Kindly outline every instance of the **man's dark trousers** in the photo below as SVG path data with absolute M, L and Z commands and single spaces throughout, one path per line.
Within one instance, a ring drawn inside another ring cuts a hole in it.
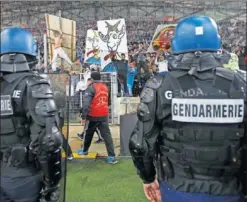
M 108 156 L 115 157 L 114 147 L 112 138 L 111 133 L 109 127 L 108 121 L 96 121 L 88 120 L 85 127 L 86 127 L 84 139 L 84 144 L 83 151 L 86 152 L 88 151 L 92 141 L 94 133 L 96 130 L 96 128 L 98 128 L 103 139 L 104 140 L 108 155 Z

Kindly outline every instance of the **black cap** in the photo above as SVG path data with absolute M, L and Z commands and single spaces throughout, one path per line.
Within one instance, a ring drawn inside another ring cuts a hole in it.
M 95 71 L 96 72 L 92 72 L 91 74 L 91 78 L 96 81 L 97 81 L 101 80 L 101 76 L 100 73 Z

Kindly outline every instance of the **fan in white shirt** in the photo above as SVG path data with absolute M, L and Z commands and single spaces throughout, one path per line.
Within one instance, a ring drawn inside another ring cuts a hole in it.
M 158 66 L 159 72 L 167 72 L 168 70 L 168 63 L 166 59 L 165 61 L 165 57 L 162 55 L 160 55 L 159 58 L 159 62 L 158 62 L 156 57 L 155 65 L 156 63 Z
M 83 76 L 83 79 L 79 82 L 77 84 L 76 88 L 76 92 L 83 91 L 85 91 L 88 85 L 87 84 L 88 79 L 91 77 L 91 71 L 88 69 L 86 69 L 86 71 Z

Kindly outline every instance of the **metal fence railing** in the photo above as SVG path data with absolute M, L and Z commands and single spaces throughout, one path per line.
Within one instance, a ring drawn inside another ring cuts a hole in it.
M 79 103 L 77 103 L 77 101 L 73 95 L 73 88 L 71 84 L 71 75 L 69 74 L 64 73 L 60 74 L 54 74 L 56 73 L 52 74 L 47 74 L 50 83 L 53 91 L 54 97 L 57 107 L 59 111 L 59 116 L 63 116 L 64 120 L 70 122 L 68 123 L 74 122 L 78 122 L 80 121 L 78 115 L 77 109 L 79 109 Z M 71 88 L 68 87 L 71 86 Z
M 47 74 L 53 90 L 56 103 L 60 111 L 63 110 L 64 112 L 64 119 L 69 121 L 70 125 L 76 124 L 76 125 L 80 123 L 80 119 L 79 114 L 81 108 L 83 104 L 83 100 L 82 93 L 77 86 L 84 78 L 84 74 L 75 75 L 65 74 Z M 106 84 L 109 90 L 110 97 L 109 102 L 109 122 L 112 124 L 119 124 L 119 109 L 118 111 L 117 106 L 118 84 L 117 73 L 113 72 L 100 72 L 102 82 Z M 128 109 L 130 105 L 129 103 L 123 103 L 128 105 Z M 125 97 L 128 101 L 130 98 Z

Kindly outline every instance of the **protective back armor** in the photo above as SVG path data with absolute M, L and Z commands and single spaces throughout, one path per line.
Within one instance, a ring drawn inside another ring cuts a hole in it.
M 1 163 L 10 164 L 15 167 L 25 167 L 29 161 L 28 156 L 28 145 L 30 141 L 29 120 L 28 122 L 25 112 L 22 106 L 23 98 L 23 93 L 25 90 L 25 79 L 33 74 L 31 73 L 17 73 L 3 76 L 1 82 L 1 128 L 0 132 L 1 140 Z M 14 90 L 18 87 L 18 90 Z
M 46 80 L 32 73 L 17 73 L 4 76 L 1 82 L 1 162 L 5 167 L 4 173 L 8 172 L 10 167 L 25 168 L 34 164 L 34 162 L 39 164 L 39 169 L 43 170 L 44 174 L 44 180 L 48 187 L 53 188 L 57 186 L 61 178 L 61 148 L 62 140 L 61 133 L 59 129 L 58 113 L 50 86 Z M 12 171 L 11 174 L 15 174 L 21 176 L 20 172 Z M 28 175 L 28 169 L 23 169 L 26 174 L 23 175 Z M 14 91 L 18 85 L 19 91 Z M 34 160 L 34 156 L 38 161 L 38 162 Z M 24 96 L 25 91 L 25 99 L 21 98 Z M 33 169 L 37 170 L 37 166 Z
M 169 119 L 164 126 L 161 132 L 161 137 L 159 149 L 161 153 L 163 161 L 165 164 L 164 168 L 169 183 L 175 189 L 180 191 L 191 192 L 204 193 L 216 195 L 226 195 L 237 194 L 241 188 L 236 178 L 240 170 L 243 146 L 241 143 L 244 135 L 244 128 L 242 123 L 209 123 L 193 123 L 193 121 L 182 122 Z M 187 98 L 192 99 L 196 98 L 205 99 L 244 99 L 244 90 L 240 83 L 235 77 L 233 73 L 222 68 L 218 68 L 215 72 L 210 72 L 209 75 L 213 76 L 212 83 L 209 82 L 201 94 L 188 96 L 189 89 L 199 89 L 198 79 L 186 72 L 170 72 L 171 90 L 173 94 L 172 99 L 178 99 Z M 209 94 L 215 89 L 215 93 Z M 167 101 L 164 105 L 168 105 Z

